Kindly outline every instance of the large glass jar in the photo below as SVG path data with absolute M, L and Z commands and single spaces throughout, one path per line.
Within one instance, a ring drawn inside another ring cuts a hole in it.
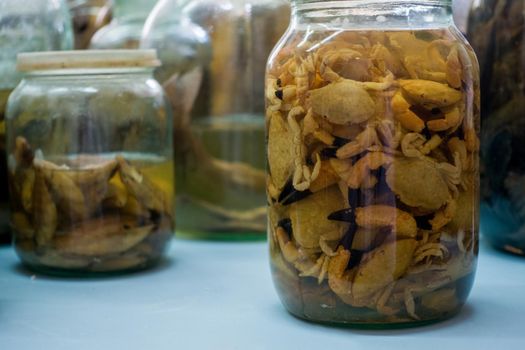
M 176 123 L 175 128 L 177 172 L 178 235 L 195 238 L 224 239 L 262 239 L 266 229 L 264 133 L 264 66 L 271 50 L 285 30 L 289 22 L 289 5 L 283 0 L 252 1 L 248 0 L 162 0 L 157 5 L 146 23 L 141 45 L 145 48 L 157 48 L 164 66 L 156 71 L 156 77 L 163 85 L 174 110 Z
M 16 70 L 16 59 L 17 53 L 21 52 L 70 49 L 72 44 L 71 19 L 68 14 L 66 5 L 64 1 L 37 0 L 0 0 L 0 7 L 0 242 L 9 241 L 8 210 L 7 170 L 5 160 L 5 133 L 4 112 L 8 97 L 10 93 L 20 81 L 21 77 Z
M 111 0 L 68 0 L 68 4 L 72 15 L 73 23 L 73 28 L 75 40 L 75 49 L 88 49 L 92 37 L 97 30 L 106 25 L 111 21 Z
M 481 186 L 482 192 L 481 211 L 481 229 L 484 236 L 496 247 L 521 255 L 525 255 L 525 91 L 525 0 L 488 0 L 474 2 L 469 25 L 469 37 L 480 61 L 482 93 L 481 113 L 483 126 L 482 130 L 481 169 Z
M 139 47 L 141 35 L 143 29 L 144 23 L 150 12 L 158 0 L 114 0 L 113 13 L 113 18 L 111 22 L 97 31 L 91 39 L 90 49 L 135 49 Z
M 266 82 L 268 170 L 269 237 L 273 278 L 282 302 L 291 314 L 313 321 L 364 326 L 417 325 L 444 319 L 458 313 L 467 298 L 473 282 L 478 250 L 478 183 L 479 81 L 477 61 L 470 47 L 453 23 L 450 0 L 402 1 L 398 0 L 356 1 L 329 1 L 295 0 L 293 4 L 292 25 L 269 59 Z
M 7 111 L 7 144 L 11 199 L 11 222 L 14 232 L 14 246 L 23 263 L 33 269 L 54 274 L 77 274 L 119 272 L 146 268 L 159 261 L 174 230 L 173 213 L 174 177 L 171 115 L 165 101 L 162 88 L 152 77 L 153 68 L 159 64 L 154 51 L 126 50 L 108 51 L 80 51 L 21 54 L 18 61 L 18 68 L 28 74 L 10 96 Z

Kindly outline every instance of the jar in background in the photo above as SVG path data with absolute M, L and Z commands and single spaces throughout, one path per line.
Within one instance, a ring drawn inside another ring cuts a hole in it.
M 97 31 L 92 38 L 89 47 L 91 49 L 138 49 L 145 20 L 158 0 L 114 0 L 113 13 L 113 18 L 111 22 Z
M 482 131 L 481 166 L 481 229 L 484 237 L 496 247 L 516 254 L 525 255 L 525 127 L 525 93 L 524 89 L 525 79 L 525 1 L 495 0 L 493 1 L 478 1 L 473 4 L 469 25 L 469 38 L 480 60 L 482 94 L 481 113 L 483 126 Z
M 453 9 L 454 19 L 457 26 L 461 31 L 462 33 L 466 33 L 467 29 L 468 18 L 469 12 L 472 2 L 472 0 L 452 0 L 453 4 Z
M 77 274 L 119 272 L 142 269 L 154 265 L 161 257 L 174 230 L 173 213 L 174 180 L 171 112 L 167 108 L 161 86 L 152 78 L 153 68 L 160 64 L 153 50 L 109 50 L 105 51 L 79 51 L 20 54 L 18 61 L 19 70 L 26 72 L 26 76 L 9 98 L 6 120 L 7 124 L 7 145 L 11 200 L 11 222 L 14 232 L 14 246 L 23 263 L 34 270 L 55 274 Z
M 177 172 L 178 235 L 193 238 L 245 240 L 250 239 L 262 239 L 266 230 L 264 132 L 264 66 L 271 50 L 285 30 L 289 21 L 289 5 L 283 0 L 250 1 L 246 0 L 202 0 L 190 1 L 162 0 L 156 6 L 146 23 L 140 47 L 157 49 L 164 65 L 155 75 L 164 87 L 173 108 L 176 122 L 175 129 Z
M 268 154 L 269 239 L 274 283 L 284 305 L 295 316 L 313 321 L 369 327 L 412 326 L 441 320 L 457 314 L 466 300 L 473 283 L 478 251 L 478 186 L 479 79 L 477 62 L 473 51 L 453 23 L 450 0 L 404 1 L 395 0 L 359 1 L 330 1 L 292 0 L 292 26 L 273 52 L 268 64 L 266 85 Z
M 92 37 L 97 30 L 106 25 L 111 21 L 111 2 L 108 0 L 68 0 L 68 3 L 73 20 L 73 28 L 75 39 L 75 49 L 88 49 Z
M 1 0 L 0 5 L 0 144 L 0 242 L 9 242 L 9 233 L 7 169 L 5 151 L 5 129 L 4 116 L 5 108 L 10 92 L 14 89 L 21 79 L 20 75 L 16 70 L 16 53 L 23 52 L 72 49 L 71 19 L 68 14 L 66 5 L 64 1 L 37 0 Z

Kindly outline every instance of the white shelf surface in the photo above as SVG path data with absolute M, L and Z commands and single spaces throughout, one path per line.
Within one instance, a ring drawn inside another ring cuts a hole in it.
M 449 321 L 421 328 L 386 331 L 371 331 L 329 327 L 303 322 L 289 315 L 281 305 L 271 282 L 266 243 L 224 243 L 174 240 L 165 263 L 155 269 L 140 273 L 117 277 L 93 279 L 75 279 L 53 278 L 34 274 L 24 269 L 10 247 L 0 247 L 0 350 L 46 349 L 59 350 L 102 349 L 147 350 L 226 349 L 254 350 L 263 349 L 352 349 L 403 349 L 462 349 L 525 349 L 525 259 L 495 251 L 482 243 L 476 282 L 468 302 L 460 315 Z

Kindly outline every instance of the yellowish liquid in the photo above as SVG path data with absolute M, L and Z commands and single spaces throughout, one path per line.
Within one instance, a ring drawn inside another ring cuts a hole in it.
M 12 224 L 15 229 L 15 245 L 23 261 L 35 268 L 57 273 L 70 272 L 109 272 L 144 268 L 158 260 L 174 230 L 173 194 L 174 188 L 173 160 L 151 155 L 121 153 L 98 155 L 78 155 L 67 157 L 55 157 L 45 162 L 35 162 L 33 167 L 21 169 L 20 173 L 34 172 L 34 183 L 32 193 L 32 206 L 23 205 L 28 194 L 24 192 L 16 193 L 13 200 L 21 205 L 15 206 L 16 210 L 12 216 Z M 23 178 L 18 176 L 19 187 L 25 188 Z
M 217 117 L 195 121 L 192 127 L 193 144 L 185 154 L 177 154 L 177 185 L 178 221 L 177 230 L 182 236 L 215 239 L 239 239 L 255 237 L 265 237 L 266 221 L 264 210 L 266 204 L 265 185 L 264 115 L 235 115 L 227 117 Z
M 146 163 L 141 169 L 142 173 L 150 179 L 166 196 L 169 201 L 169 206 L 173 208 L 173 205 L 175 193 L 175 188 L 174 161 L 172 160 L 170 161 L 166 161 L 159 163 Z

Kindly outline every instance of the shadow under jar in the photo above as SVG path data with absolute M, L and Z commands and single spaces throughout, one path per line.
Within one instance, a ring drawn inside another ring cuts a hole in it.
M 266 79 L 269 225 L 271 265 L 275 286 L 285 307 L 294 315 L 311 321 L 367 327 L 415 326 L 445 319 L 458 313 L 467 298 L 473 283 L 478 251 L 478 222 L 479 76 L 476 56 L 452 22 L 450 1 L 298 1 L 292 1 L 292 25 L 270 57 Z
M 160 260 L 174 229 L 173 213 L 174 169 L 172 154 L 172 121 L 166 107 L 162 89 L 152 77 L 152 70 L 159 64 L 154 51 L 115 50 L 111 51 L 93 51 L 51 52 L 19 55 L 18 68 L 28 74 L 10 96 L 6 115 L 8 164 L 11 199 L 11 222 L 16 250 L 23 263 L 33 269 L 48 273 L 77 275 L 138 270 L 151 266 Z

